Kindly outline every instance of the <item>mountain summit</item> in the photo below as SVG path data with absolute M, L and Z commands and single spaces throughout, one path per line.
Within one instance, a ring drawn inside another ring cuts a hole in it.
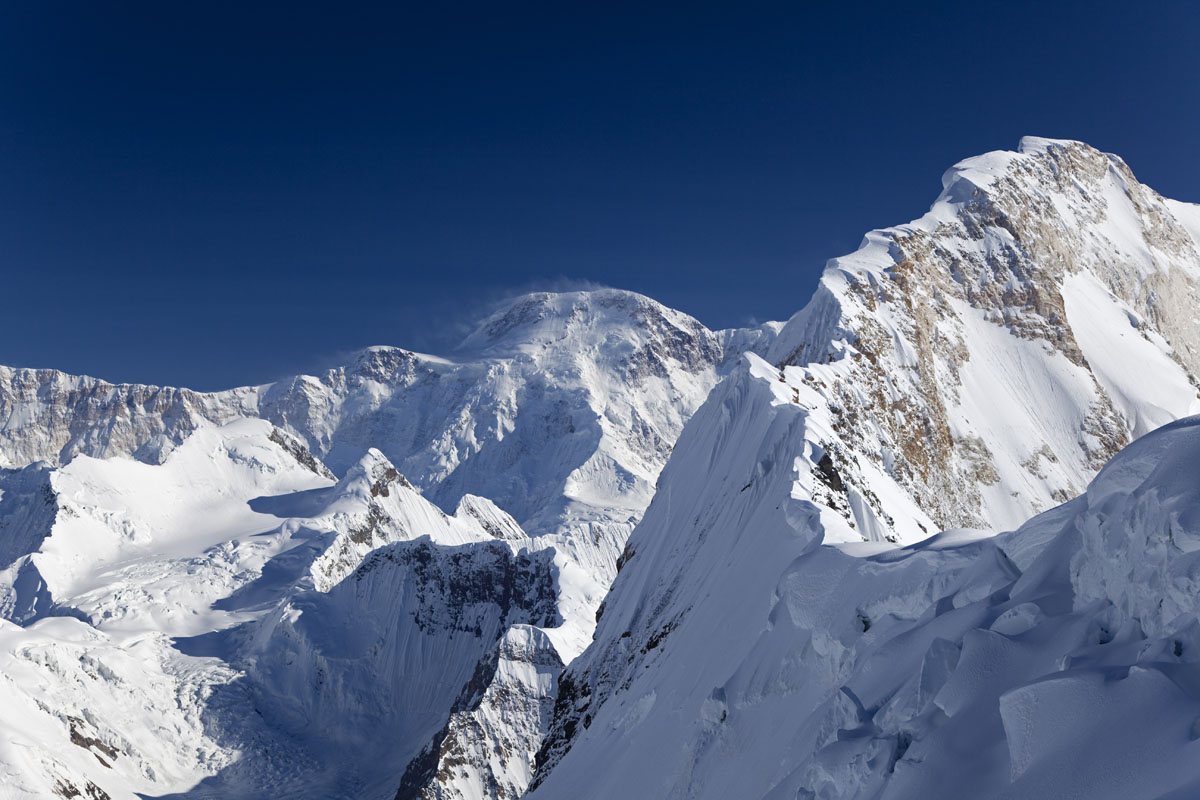
M 1200 300 L 1200 214 L 1196 207 L 1166 200 L 1138 182 L 1122 160 L 1080 143 L 1026 137 L 1018 152 L 993 152 L 958 163 L 943 176 L 944 189 L 927 215 L 907 225 L 870 232 L 856 253 L 830 261 L 812 302 L 788 322 L 767 355 L 814 405 L 831 433 L 823 435 L 835 467 L 864 509 L 847 517 L 860 529 L 905 540 L 947 527 L 1014 528 L 1036 512 L 1074 496 L 1122 445 L 1162 424 L 1199 410 L 1200 329 L 1192 311 Z M 874 472 L 900 485 L 927 517 L 916 530 L 897 513 L 889 524 L 869 500 Z M 854 463 L 838 464 L 838 451 L 853 455 Z

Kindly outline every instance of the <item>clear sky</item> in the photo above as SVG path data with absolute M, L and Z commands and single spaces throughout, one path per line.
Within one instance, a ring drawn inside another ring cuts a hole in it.
M 1188 2 L 896 3 L 449 3 L 329 4 L 11 2 L 0 3 L 0 364 L 57 368 L 124 380 L 220 388 L 317 368 L 349 350 L 377 343 L 447 353 L 469 320 L 508 293 L 591 282 L 641 291 L 717 327 L 789 316 L 807 301 L 825 259 L 855 249 L 865 231 L 918 217 L 939 193 L 941 172 L 962 157 L 1015 145 L 1022 134 L 1082 139 L 1125 158 L 1142 181 L 1179 200 L 1200 201 L 1200 4 Z

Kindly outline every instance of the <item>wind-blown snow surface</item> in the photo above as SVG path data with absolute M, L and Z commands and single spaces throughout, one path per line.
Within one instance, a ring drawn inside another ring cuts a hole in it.
M 633 542 L 639 548 L 618 579 L 593 646 L 561 680 L 554 732 L 534 797 L 792 798 L 1057 797 L 1121 798 L 1190 797 L 1200 790 L 1200 560 L 1200 417 L 1169 425 L 1133 443 L 1103 470 L 1083 496 L 1035 518 L 1015 532 L 989 538 L 967 531 L 945 533 L 902 549 L 867 544 L 828 546 L 821 511 L 803 496 L 787 453 L 763 444 L 793 436 L 804 417 L 778 398 L 776 414 L 734 415 L 774 387 L 729 385 L 697 417 L 698 434 L 685 436 L 664 477 L 662 491 Z M 718 477 L 687 472 L 687 462 L 714 451 L 728 468 Z

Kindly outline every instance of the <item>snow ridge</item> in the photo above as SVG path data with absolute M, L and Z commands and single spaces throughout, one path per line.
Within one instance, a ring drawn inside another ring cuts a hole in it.
M 1200 789 L 1195 726 L 1200 706 L 1195 680 L 1200 659 L 1200 608 L 1194 576 L 1200 487 L 1193 471 L 1179 469 L 1200 457 L 1200 418 L 1192 417 L 1146 435 L 1114 458 L 1082 496 L 998 537 L 952 531 L 902 549 L 821 545 L 820 516 L 770 509 L 719 547 L 738 554 L 721 573 L 724 594 L 713 593 L 715 577 L 686 565 L 668 577 L 691 592 L 654 607 L 624 590 L 663 564 L 648 549 L 634 558 L 614 590 L 613 623 L 632 632 L 612 639 L 603 623 L 594 646 L 561 681 L 555 724 L 577 711 L 575 733 L 544 752 L 534 797 L 608 797 L 630 792 L 666 797 L 911 798 L 938 796 L 997 798 L 1083 796 L 1100 798 L 1186 797 Z M 692 545 L 701 564 L 716 556 L 711 541 Z M 730 595 L 747 600 L 742 608 L 728 608 Z

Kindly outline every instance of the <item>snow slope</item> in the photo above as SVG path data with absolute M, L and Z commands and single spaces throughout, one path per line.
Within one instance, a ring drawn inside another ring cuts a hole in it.
M 1200 790 L 1196 727 L 1200 714 L 1200 611 L 1197 552 L 1200 539 L 1200 418 L 1190 418 L 1144 436 L 1113 459 L 1082 496 L 1036 517 L 1014 532 L 992 537 L 966 531 L 944 533 L 905 548 L 863 544 L 829 545 L 822 511 L 792 485 L 796 474 L 788 455 L 765 445 L 803 425 L 803 415 L 770 393 L 766 380 L 756 387 L 728 386 L 696 418 L 713 424 L 702 434 L 686 435 L 664 476 L 662 507 L 657 500 L 633 540 L 639 547 L 615 584 L 593 646 L 561 679 L 554 731 L 532 797 L 794 798 L 1051 797 L 1128 798 L 1187 797 Z M 705 477 L 680 460 L 714 447 L 729 471 Z M 756 400 L 776 403 L 775 413 L 715 419 Z

